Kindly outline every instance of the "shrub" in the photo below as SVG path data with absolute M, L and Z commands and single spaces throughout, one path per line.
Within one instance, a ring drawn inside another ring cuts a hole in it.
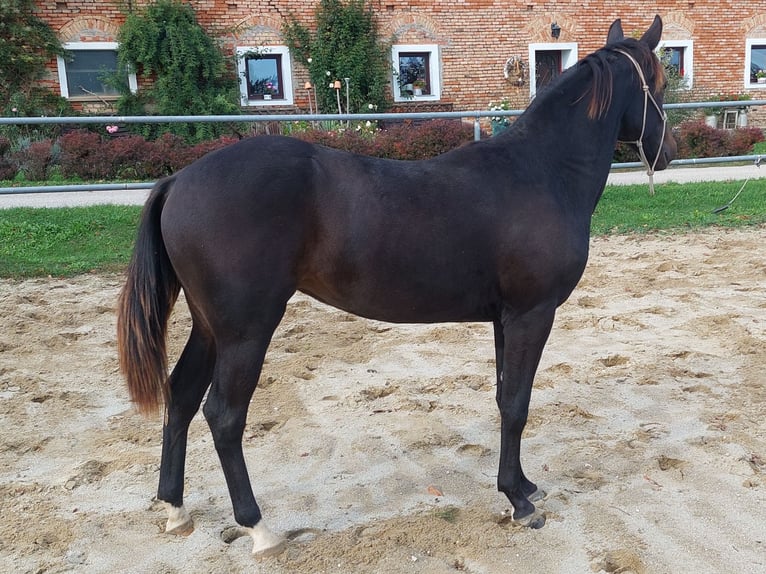
M 294 137 L 313 143 L 317 143 L 338 149 L 380 157 L 404 160 L 413 160 L 430 158 L 455 148 L 473 139 L 473 127 L 458 120 L 432 120 L 418 123 L 407 122 L 397 123 L 386 129 L 380 130 L 371 136 L 353 130 L 335 131 L 311 130 L 295 133 Z
M 68 178 L 81 178 L 86 180 L 103 179 L 110 176 L 108 163 L 103 150 L 103 142 L 101 136 L 94 132 L 86 130 L 77 130 L 64 134 L 60 139 L 60 166 L 63 177 Z
M 10 140 L 4 136 L 0 136 L 0 180 L 11 180 L 17 175 L 18 170 L 15 164 L 11 162 L 7 154 L 10 150 L 11 144 Z
M 679 158 L 695 158 L 725 156 L 745 155 L 749 153 L 754 143 L 764 140 L 763 132 L 758 128 L 744 128 L 733 130 L 727 130 L 710 127 L 700 120 L 683 122 L 674 133 L 677 141 Z
M 395 159 L 414 160 L 431 158 L 451 150 L 473 140 L 473 129 L 472 125 L 464 123 L 460 120 L 450 120 L 439 119 L 412 124 L 406 121 L 381 131 L 375 139 L 375 143 L 372 153 L 377 156 Z
M 46 179 L 54 159 L 54 146 L 53 141 L 49 139 L 36 141 L 20 149 L 12 155 L 12 161 L 24 175 L 26 179 L 34 181 L 43 181 Z
M 104 142 L 103 159 L 109 172 L 109 177 L 121 179 L 144 179 L 156 177 L 149 168 L 148 161 L 152 144 L 140 136 L 132 135 L 111 139 Z
M 138 112 L 143 104 L 153 103 L 159 115 L 210 115 L 239 113 L 239 93 L 236 73 L 217 42 L 207 34 L 198 21 L 193 6 L 178 0 L 159 0 L 148 4 L 143 8 L 129 13 L 118 35 L 119 44 L 118 55 L 121 65 L 130 67 L 142 75 L 153 79 L 152 84 L 140 98 L 133 97 L 125 84 L 117 86 L 122 95 L 117 108 L 121 115 Z M 223 133 L 227 128 L 216 123 L 173 123 L 156 125 L 150 133 L 165 132 L 177 133 L 190 141 L 199 141 Z
M 174 134 L 166 133 L 154 141 L 146 159 L 151 178 L 155 178 L 167 176 L 191 162 L 193 157 L 190 146 L 186 144 L 182 137 Z
M 307 68 L 317 97 L 319 110 L 329 114 L 339 110 L 335 90 L 328 89 L 328 84 L 349 77 L 348 91 L 349 105 L 345 112 L 359 112 L 372 105 L 377 109 L 384 110 L 389 106 L 385 92 L 391 75 L 390 42 L 381 39 L 372 3 L 367 0 L 319 0 L 314 12 L 315 31 L 310 30 L 298 21 L 295 15 L 289 14 L 282 31 L 292 56 Z M 343 97 L 341 105 L 346 103 Z
M 754 127 L 747 127 L 734 130 L 731 134 L 729 145 L 730 155 L 746 155 L 752 153 L 755 144 L 765 141 L 764 134 L 762 129 Z
M 307 131 L 292 133 L 293 137 L 301 140 L 351 152 L 373 155 L 373 149 L 374 145 L 369 138 L 363 137 L 354 130 L 342 130 L 328 131 L 317 129 L 312 129 Z

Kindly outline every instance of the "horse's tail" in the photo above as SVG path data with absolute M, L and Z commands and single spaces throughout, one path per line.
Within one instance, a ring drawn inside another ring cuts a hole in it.
M 141 215 L 135 247 L 127 271 L 126 282 L 119 297 L 117 315 L 117 340 L 120 368 L 125 377 L 131 399 L 142 413 L 156 412 L 162 399 L 167 405 L 170 393 L 167 374 L 166 332 L 169 316 L 180 290 L 180 283 L 169 259 L 161 232 L 160 219 L 167 195 L 175 179 L 171 177 L 160 181 L 154 186 Z

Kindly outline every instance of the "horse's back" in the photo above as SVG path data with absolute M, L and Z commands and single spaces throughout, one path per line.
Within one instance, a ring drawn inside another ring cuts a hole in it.
M 492 161 L 481 164 L 484 146 L 474 146 L 427 161 L 403 162 L 356 155 L 285 137 L 267 136 L 246 140 L 208 155 L 177 174 L 163 213 L 163 232 L 171 259 L 186 289 L 202 288 L 208 298 L 231 285 L 248 285 L 256 292 L 284 292 L 300 290 L 335 306 L 360 315 L 395 322 L 426 322 L 491 319 L 503 301 L 523 291 L 525 298 L 550 291 L 550 283 L 559 282 L 562 266 L 551 249 L 552 244 L 573 244 L 556 238 L 569 233 L 566 216 L 549 195 L 517 192 Z M 538 224 L 547 212 L 552 223 L 544 231 Z

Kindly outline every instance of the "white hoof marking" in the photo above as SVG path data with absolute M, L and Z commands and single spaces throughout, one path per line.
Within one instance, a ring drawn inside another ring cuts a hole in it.
M 263 558 L 281 553 L 284 549 L 286 545 L 286 540 L 282 537 L 273 533 L 265 524 L 262 520 L 252 528 L 246 527 L 243 529 L 252 537 L 254 544 L 252 553 L 259 558 Z
M 176 507 L 169 503 L 164 503 L 168 514 L 168 519 L 166 525 L 165 532 L 169 534 L 180 535 L 184 536 L 190 534 L 194 528 L 192 519 L 184 506 Z

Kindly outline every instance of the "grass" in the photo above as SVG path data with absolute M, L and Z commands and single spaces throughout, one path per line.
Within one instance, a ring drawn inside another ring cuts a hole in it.
M 712 226 L 737 227 L 766 223 L 766 178 L 747 181 L 729 181 L 682 184 L 670 183 L 655 186 L 656 195 L 649 196 L 648 185 L 608 186 L 592 218 L 592 234 L 597 235 L 612 233 L 680 232 Z M 719 213 L 713 213 L 714 210 L 729 203 L 745 183 L 741 193 L 729 208 Z
M 42 208 L 17 208 L 0 210 L 0 277 L 69 276 L 90 272 L 122 271 L 129 260 L 141 207 L 135 206 L 122 206 L 102 205 L 85 207 L 48 209 Z
M 43 208 L 19 208 L 0 210 L 0 278 L 19 278 L 39 276 L 68 276 L 91 272 L 118 272 L 123 270 L 129 259 L 141 207 L 136 206 L 102 206 L 47 209 Z M 606 189 L 592 220 L 593 235 L 662 232 L 680 232 L 712 226 L 739 227 L 766 223 L 766 179 L 750 180 L 730 207 L 717 215 L 713 210 L 726 204 L 736 195 L 744 182 L 719 182 L 657 185 L 655 196 L 648 195 L 648 185 L 626 186 L 611 186 Z

